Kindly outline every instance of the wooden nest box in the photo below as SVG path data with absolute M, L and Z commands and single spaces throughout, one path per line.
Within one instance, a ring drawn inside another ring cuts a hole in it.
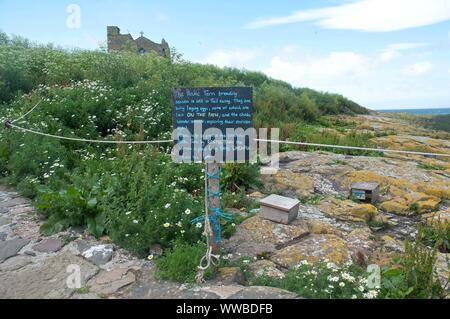
M 367 202 L 374 203 L 378 201 L 379 197 L 379 184 L 377 183 L 361 182 L 363 183 L 356 183 L 352 184 L 351 189 L 351 193 L 350 195 L 362 201 Z
M 297 218 L 299 207 L 300 202 L 296 199 L 294 199 L 277 195 L 270 195 L 260 201 L 261 208 L 260 215 L 265 218 L 272 221 L 285 224 L 289 224 L 290 223 Z

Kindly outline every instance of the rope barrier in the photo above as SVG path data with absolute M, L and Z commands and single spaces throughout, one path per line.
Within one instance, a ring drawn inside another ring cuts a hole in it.
M 88 139 L 73 137 L 68 137 L 55 135 L 41 132 L 15 125 L 14 123 L 24 118 L 34 110 L 35 110 L 42 100 L 41 100 L 24 114 L 15 120 L 6 120 L 4 124 L 6 128 L 14 128 L 26 132 L 46 137 L 54 138 L 79 142 L 113 144 L 153 144 L 172 143 L 174 140 L 160 140 L 138 141 L 118 141 L 104 140 Z M 309 146 L 324 148 L 331 148 L 355 150 L 395 153 L 412 155 L 435 156 L 450 157 L 450 154 L 435 153 L 427 152 L 405 151 L 399 150 L 385 149 L 362 147 L 335 145 L 313 143 L 289 141 L 262 139 L 253 139 L 256 141 L 267 142 L 292 145 Z M 215 178 L 215 176 L 207 176 L 210 178 Z
M 255 139 L 255 141 L 269 142 L 273 143 L 286 144 L 294 145 L 311 146 L 326 148 L 335 148 L 342 149 L 359 150 L 368 151 L 385 152 L 405 154 L 416 155 L 433 156 L 437 156 L 450 157 L 450 154 L 440 153 L 429 153 L 425 152 L 407 151 L 387 149 L 372 148 L 362 147 L 358 147 L 338 145 L 321 144 L 313 143 L 302 142 L 288 141 L 275 140 L 261 139 Z
M 302 142 L 277 140 L 261 139 L 254 139 L 255 141 L 276 143 L 281 144 L 308 146 L 323 148 L 331 148 L 355 150 L 394 153 L 412 155 L 433 156 L 450 157 L 450 154 L 425 152 L 409 151 L 386 149 L 362 147 L 322 144 Z M 26 128 L 13 124 L 15 121 L 6 120 L 4 124 L 6 128 L 13 128 L 25 132 L 47 137 L 78 142 L 111 144 L 154 144 L 171 143 L 175 141 L 171 140 L 157 140 L 135 141 L 122 141 L 118 140 L 116 141 L 108 140 L 86 139 L 82 138 L 61 136 L 42 132 Z
M 30 114 L 34 110 L 35 110 L 42 100 L 38 100 L 40 101 L 33 106 L 33 107 L 24 114 L 18 118 L 14 120 L 6 120 L 4 124 L 6 128 L 14 128 L 20 130 L 24 132 L 30 133 L 41 136 L 65 140 L 80 142 L 92 143 L 113 144 L 153 144 L 170 143 L 174 140 L 162 140 L 140 141 L 115 141 L 107 140 L 87 139 L 75 137 L 68 137 L 45 133 L 26 128 L 13 124 L 24 118 Z
M 42 100 L 39 100 L 39 102 L 27 112 L 18 118 L 12 121 L 11 123 L 14 123 L 24 118 L 28 115 L 40 104 Z
M 6 127 L 14 128 L 19 130 L 37 135 L 64 140 L 79 142 L 93 143 L 114 144 L 151 144 L 172 143 L 174 140 L 159 140 L 137 141 L 124 141 L 116 140 L 118 141 L 107 140 L 85 139 L 84 138 L 70 137 L 61 136 L 45 133 L 29 129 L 21 127 L 16 125 L 11 122 L 5 122 Z

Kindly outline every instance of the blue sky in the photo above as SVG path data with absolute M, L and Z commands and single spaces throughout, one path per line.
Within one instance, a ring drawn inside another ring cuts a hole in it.
M 40 43 L 50 42 L 65 47 L 75 47 L 95 49 L 106 40 L 106 25 L 118 25 L 123 33 L 129 32 L 136 37 L 142 30 L 149 39 L 159 42 L 163 37 L 187 59 L 192 61 L 261 71 L 275 78 L 287 81 L 298 87 L 305 87 L 342 94 L 372 109 L 450 107 L 450 0 L 321 0 L 287 1 L 239 0 L 215 1 L 208 0 L 122 1 L 103 0 L 93 1 L 82 0 L 26 1 L 0 0 L 0 29 L 6 33 L 20 35 Z M 80 28 L 68 28 L 67 19 L 73 17 L 68 9 L 72 3 L 80 8 Z

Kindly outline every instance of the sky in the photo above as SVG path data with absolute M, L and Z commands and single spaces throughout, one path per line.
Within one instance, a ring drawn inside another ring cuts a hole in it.
M 60 0 L 34 1 L 0 0 L 0 30 L 10 35 L 19 35 L 40 43 L 52 43 L 67 48 L 97 49 L 106 43 L 106 25 L 118 25 L 123 33 L 130 33 L 137 38 L 142 30 L 145 36 L 158 43 L 163 38 L 189 61 L 198 62 L 264 72 L 271 77 L 286 81 L 297 87 L 304 87 L 341 94 L 371 109 L 433 108 L 450 107 L 450 0 L 266 0 L 162 0 L 132 0 L 124 1 L 102 0 Z

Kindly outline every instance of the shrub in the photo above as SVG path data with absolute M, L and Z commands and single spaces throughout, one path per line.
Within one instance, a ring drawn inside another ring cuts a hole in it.
M 257 202 L 249 197 L 247 195 L 244 190 L 239 190 L 241 191 L 233 192 L 224 192 L 222 195 L 221 199 L 221 203 L 223 207 L 228 208 L 245 209 L 248 211 L 252 209 L 257 207 Z
M 70 226 L 77 225 L 87 225 L 90 232 L 96 236 L 102 235 L 104 231 L 104 221 L 102 216 L 98 207 L 98 201 L 96 197 L 91 197 L 85 191 L 70 185 L 67 189 L 60 191 L 46 191 L 41 194 L 39 198 L 37 208 L 48 218 L 45 223 L 41 226 L 41 232 L 45 235 L 50 235 L 54 233 L 59 232 Z
M 173 280 L 182 283 L 194 283 L 198 269 L 199 264 L 201 259 L 204 255 L 206 250 L 206 244 L 192 244 L 192 245 L 177 241 L 172 249 L 167 250 L 164 255 L 156 260 L 157 270 L 157 276 L 162 279 Z M 216 270 L 215 267 L 210 267 L 205 274 L 205 278 L 209 278 L 213 277 Z
M 424 223 L 420 226 L 418 234 L 419 234 L 421 242 L 430 247 L 436 247 L 440 252 L 445 253 L 450 252 L 450 223 L 439 220 L 437 220 L 430 223 Z
M 426 298 L 437 297 L 443 292 L 438 280 L 435 279 L 434 272 L 434 267 L 436 260 L 436 251 L 423 245 L 418 237 L 415 242 L 405 241 L 405 251 L 401 256 L 397 266 L 393 267 L 384 267 L 382 274 L 382 295 L 386 298 L 394 298 L 396 299 L 411 298 L 415 299 L 420 298 Z
M 222 189 L 233 192 L 239 191 L 243 191 L 254 188 L 260 187 L 262 183 L 260 179 L 260 168 L 258 164 L 240 163 L 229 163 L 224 165 L 221 175 L 221 185 Z
M 197 242 L 201 236 L 201 229 L 191 224 L 191 220 L 197 216 L 203 214 L 203 191 L 201 191 L 202 179 L 201 166 L 197 165 L 187 166 L 172 163 L 169 156 L 148 150 L 140 154 L 132 153 L 119 158 L 112 168 L 113 174 L 103 177 L 103 184 L 107 194 L 101 199 L 101 206 L 105 214 L 108 232 L 113 240 L 141 256 L 145 256 L 152 244 L 159 244 L 164 247 L 170 247 L 176 239 L 181 239 L 189 243 Z M 197 190 L 199 197 L 193 196 L 185 188 Z M 190 173 L 189 177 L 190 181 L 186 184 L 187 173 L 183 173 L 185 169 Z
M 344 145 L 358 147 L 363 147 L 376 148 L 375 144 L 371 142 L 371 139 L 375 137 L 373 133 L 361 133 L 354 129 L 348 129 L 341 132 L 328 129 L 321 124 L 315 124 L 304 122 L 298 123 L 295 130 L 289 134 L 291 140 L 318 144 L 335 145 Z M 350 155 L 383 156 L 382 152 L 332 148 L 327 148 L 326 150 L 334 153 Z M 313 151 L 320 150 L 320 148 L 312 146 L 294 146 L 290 145 L 288 146 L 284 146 L 283 150 L 300 149 L 306 151 Z

